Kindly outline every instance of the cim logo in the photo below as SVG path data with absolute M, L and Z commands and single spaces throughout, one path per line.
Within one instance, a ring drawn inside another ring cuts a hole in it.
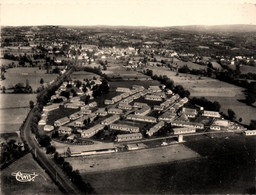
M 19 172 L 13 173 L 10 175 L 15 176 L 17 181 L 22 182 L 30 182 L 35 180 L 35 177 L 39 175 L 40 174 L 34 173 L 36 172 L 30 173 L 22 173 L 21 171 L 17 171 Z

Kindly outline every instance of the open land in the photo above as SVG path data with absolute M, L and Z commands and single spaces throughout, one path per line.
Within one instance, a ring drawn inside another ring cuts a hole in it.
M 18 67 L 20 68 L 15 68 L 7 69 L 5 75 L 6 79 L 1 81 L 0 80 L 0 85 L 6 87 L 6 89 L 15 85 L 18 83 L 23 83 L 25 87 L 26 81 L 27 80 L 29 81 L 29 85 L 32 87 L 33 91 L 37 91 L 35 90 L 41 85 L 40 83 L 40 79 L 43 78 L 45 83 L 47 83 L 51 81 L 57 77 L 57 75 L 55 74 L 46 74 L 46 70 L 44 70 L 37 68 L 25 67 L 27 68 L 22 68 Z
M 48 175 L 34 160 L 31 154 L 29 153 L 17 161 L 13 163 L 7 168 L 6 168 L 2 171 L 1 172 L 1 191 L 3 195 L 12 194 L 62 194 L 58 188 Z M 40 174 L 39 175 L 35 177 L 34 181 L 26 182 L 20 182 L 16 180 L 15 176 L 11 174 L 20 171 L 23 173 L 31 173 L 31 175 L 34 171 L 35 173 Z
M 159 68 L 152 67 L 153 73 L 159 75 L 166 75 L 173 80 L 176 85 L 180 84 L 190 91 L 192 98 L 193 96 L 200 97 L 205 97 L 212 101 L 218 101 L 221 105 L 220 111 L 226 113 L 230 108 L 236 112 L 237 118 L 243 118 L 243 123 L 249 125 L 250 121 L 255 119 L 256 113 L 256 109 L 243 103 L 237 100 L 244 100 L 245 96 L 243 92 L 246 89 L 231 84 L 207 77 L 203 77 L 199 80 L 199 76 L 188 74 L 184 74 L 180 73 L 176 77 L 176 73 L 166 68 Z
M 173 145 L 158 148 L 154 148 L 129 152 L 122 152 L 118 153 L 108 154 L 93 156 L 66 158 L 66 161 L 70 162 L 74 169 L 78 169 L 82 173 L 90 173 L 106 171 L 117 169 L 122 169 L 130 167 L 144 166 L 161 163 L 167 163 L 173 161 L 182 160 L 201 157 L 200 155 L 181 144 Z

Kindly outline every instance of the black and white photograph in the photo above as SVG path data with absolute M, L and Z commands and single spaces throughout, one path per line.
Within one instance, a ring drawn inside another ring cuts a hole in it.
M 65 0 L 0 0 L 0 65 L 1 69 L 0 86 L 0 195 L 43 195 L 120 194 L 256 194 L 256 0 Z

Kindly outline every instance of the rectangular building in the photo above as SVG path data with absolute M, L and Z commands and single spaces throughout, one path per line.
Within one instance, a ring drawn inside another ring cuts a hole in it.
M 72 133 L 72 129 L 69 127 L 64 126 L 60 126 L 58 130 L 58 133 L 61 134 L 66 134 L 70 135 Z
M 100 124 L 98 124 L 92 127 L 87 130 L 82 131 L 81 133 L 81 137 L 84 138 L 89 138 L 93 136 L 97 133 L 104 128 L 104 125 Z
M 113 108 L 109 108 L 108 111 L 109 114 L 123 114 L 123 110 L 121 109 Z
M 61 104 L 51 104 L 53 105 L 48 105 L 43 107 L 43 111 L 46 112 L 47 112 L 58 109 L 60 105 Z
M 127 116 L 127 119 L 130 120 L 140 121 L 144 122 L 155 123 L 157 122 L 157 119 L 155 117 L 147 116 L 143 116 L 130 114 L 130 115 Z
M 83 114 L 79 111 L 79 112 L 74 113 L 69 116 L 70 121 L 71 120 L 75 120 L 81 117 L 82 117 Z
M 110 117 L 102 121 L 101 120 L 101 124 L 105 125 L 109 125 L 119 120 L 120 119 L 120 115 L 114 115 Z
M 185 121 L 174 121 L 170 123 L 173 125 L 171 126 L 175 126 L 188 127 L 193 127 L 197 129 L 203 129 L 204 127 L 204 126 L 202 123 L 198 123 Z
M 141 109 L 135 111 L 135 115 L 139 115 L 144 116 L 148 114 L 149 112 L 150 114 L 151 108 L 148 106 L 144 106 L 146 107 L 142 107 Z
M 143 138 L 141 133 L 134 133 L 132 134 L 120 134 L 116 136 L 116 141 L 119 142 L 127 141 L 138 140 Z
M 127 131 L 131 133 L 135 133 L 139 132 L 139 127 L 132 126 L 123 124 L 111 124 L 110 127 L 110 129 L 123 131 Z
M 196 129 L 192 127 L 187 127 L 183 128 L 173 128 L 173 131 L 175 135 L 179 134 L 183 134 L 194 133 L 196 132 Z
M 151 136 L 155 133 L 159 131 L 162 127 L 164 127 L 165 124 L 164 121 L 161 121 L 159 122 L 151 128 L 149 129 L 151 130 L 147 131 L 147 133 L 150 137 Z
M 159 115 L 159 119 L 158 117 L 159 121 L 161 121 L 172 122 L 174 119 L 176 115 L 177 114 L 170 111 L 166 111 L 165 113 L 160 116 Z
M 202 116 L 210 117 L 219 118 L 222 116 L 218 113 L 220 112 L 213 111 L 210 111 L 204 110 Z
M 145 98 L 145 100 L 158 101 L 162 101 L 162 97 L 155 95 L 146 95 Z
M 54 126 L 61 126 L 66 124 L 70 122 L 70 119 L 68 117 L 64 117 L 60 119 L 59 119 L 54 122 Z

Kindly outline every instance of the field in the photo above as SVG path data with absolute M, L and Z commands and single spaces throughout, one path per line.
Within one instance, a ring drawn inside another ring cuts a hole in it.
M 11 133 L 9 132 L 14 132 L 18 131 L 22 123 L 26 117 L 29 110 L 29 101 L 31 100 L 35 102 L 36 100 L 36 94 L 0 94 L 0 103 L 1 101 L 0 110 L 0 131 L 1 133 L 6 132 Z M 19 108 L 22 107 L 24 108 Z
M 89 72 L 81 71 L 77 71 L 79 72 L 73 72 L 71 75 L 71 79 L 76 80 L 92 79 L 94 77 L 99 78 L 100 76 L 96 74 Z
M 105 74 L 110 77 L 122 77 L 122 79 L 127 80 L 146 80 L 149 78 L 144 75 L 135 71 L 131 70 L 127 71 L 121 64 L 108 64 L 107 70 L 103 71 L 101 71 Z
M 40 70 L 37 68 L 22 68 L 18 67 L 20 68 L 15 68 L 7 69 L 5 75 L 6 79 L 1 81 L 0 80 L 0 85 L 5 87 L 8 88 L 18 83 L 22 83 L 25 85 L 27 79 L 29 82 L 29 84 L 32 88 L 34 92 L 40 85 L 40 80 L 42 77 L 45 83 L 46 83 L 51 81 L 57 77 L 57 74 L 46 74 L 46 70 Z
M 166 68 L 156 68 L 152 67 L 153 73 L 159 75 L 166 75 L 174 81 L 175 85 L 181 84 L 190 91 L 192 98 L 193 96 L 200 97 L 205 97 L 212 101 L 218 101 L 221 105 L 221 112 L 227 113 L 227 110 L 230 109 L 234 110 L 237 116 L 237 119 L 242 118 L 243 122 L 241 123 L 248 125 L 250 122 L 250 120 L 255 120 L 256 113 L 256 109 L 245 104 L 239 101 L 245 99 L 245 96 L 243 92 L 243 88 L 230 84 L 214 79 L 206 77 L 202 77 L 199 80 L 199 76 L 188 74 L 180 74 L 176 77 L 176 73 L 171 71 Z
M 59 190 L 58 188 L 48 175 L 45 172 L 34 160 L 31 154 L 29 153 L 20 159 L 16 161 L 8 167 L 1 171 L 1 191 L 3 195 L 14 194 L 48 194 L 62 194 Z M 26 182 L 20 182 L 16 180 L 15 176 L 13 176 L 13 173 L 18 173 L 16 172 L 20 171 L 23 173 L 34 173 L 34 172 L 38 174 L 39 175 L 35 177 L 34 181 Z
M 18 65 L 18 63 L 20 62 L 6 59 L 0 59 L 0 63 L 1 67 L 3 65 L 8 65 L 14 63 L 14 65 Z
M 207 66 L 201 65 L 188 61 L 189 62 L 182 61 L 176 58 L 174 58 L 173 63 L 174 64 L 179 66 L 179 68 L 184 67 L 182 66 L 186 65 L 189 67 L 187 68 L 199 70 L 203 69 L 207 69 Z
M 196 158 L 200 157 L 200 155 L 181 144 L 175 144 L 177 145 L 172 145 L 164 147 L 147 149 L 128 152 L 123 152 L 108 154 L 93 156 L 80 157 L 66 158 L 65 160 L 71 163 L 73 169 L 78 169 L 82 173 L 89 173 L 109 171 L 115 169 L 122 169 L 130 167 L 145 166 L 153 164 L 166 163 L 173 161 L 181 160 L 186 159 Z
M 240 70 L 242 74 L 252 73 L 256 73 L 256 66 L 248 66 L 244 65 L 240 67 Z

